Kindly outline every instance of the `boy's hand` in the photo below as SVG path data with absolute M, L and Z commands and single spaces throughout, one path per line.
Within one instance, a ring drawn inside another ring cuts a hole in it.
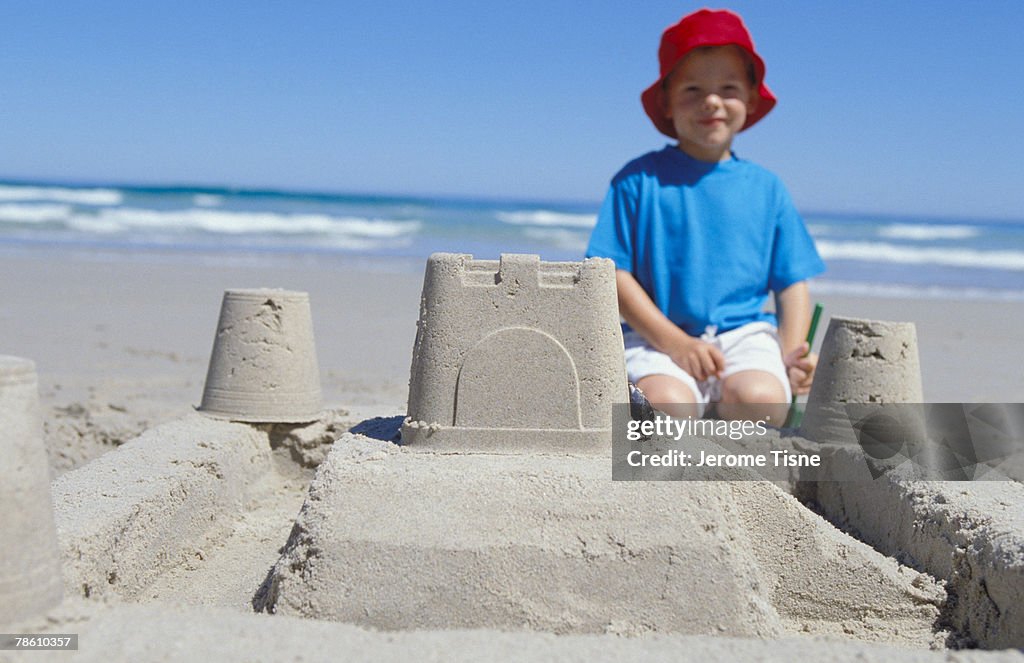
M 670 357 L 674 362 L 698 381 L 704 381 L 711 377 L 720 377 L 722 372 L 725 368 L 725 358 L 719 349 L 713 345 L 700 340 L 691 338 L 689 342 L 680 347 L 671 353 Z
M 808 393 L 812 384 L 818 358 L 817 354 L 809 353 L 809 346 L 807 342 L 803 343 L 783 357 L 791 387 L 794 395 L 804 395 Z

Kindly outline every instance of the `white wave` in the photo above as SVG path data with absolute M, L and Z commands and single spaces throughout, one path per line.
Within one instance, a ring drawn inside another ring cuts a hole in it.
M 45 201 L 97 206 L 107 206 L 118 205 L 123 202 L 123 194 L 118 190 L 99 188 L 85 189 L 57 187 L 45 187 L 10 185 L 0 185 L 0 201 Z
M 67 205 L 44 204 L 40 205 L 34 204 L 20 204 L 12 203 L 0 205 L 0 221 L 14 223 L 40 223 L 58 221 L 65 221 L 71 216 L 71 206 Z
M 882 242 L 836 242 L 825 240 L 818 240 L 816 244 L 823 258 L 906 264 L 912 264 L 1024 271 L 1024 252 L 1012 250 L 984 251 L 985 250 L 912 247 L 901 246 Z
M 100 216 L 76 214 L 69 217 L 66 222 L 67 226 L 72 229 L 87 233 L 108 234 L 106 235 L 122 232 L 128 228 L 125 225 L 109 218 L 104 218 Z
M 354 217 L 336 217 L 318 214 L 283 214 L 264 212 L 241 212 L 192 208 L 184 210 L 155 210 L 136 208 L 114 208 L 101 210 L 99 214 L 75 214 L 68 220 L 69 225 L 85 231 L 112 232 L 135 229 L 157 229 L 184 232 L 197 230 L 225 234 L 311 234 L 343 235 L 382 239 L 394 238 L 413 233 L 422 225 L 419 221 L 400 221 Z
M 379 219 L 366 219 L 351 217 L 337 217 L 334 222 L 336 228 L 340 229 L 346 234 L 380 239 L 395 238 L 412 234 L 418 230 L 422 224 L 418 221 L 399 221 Z
M 1024 301 L 1024 291 L 1000 289 L 970 288 L 971 287 L 957 288 L 934 286 L 891 285 L 865 282 L 833 281 L 821 279 L 811 281 L 810 286 L 811 294 L 831 294 L 870 297 L 912 299 L 961 299 L 1017 302 Z
M 565 226 L 587 228 L 592 228 L 596 222 L 596 215 L 590 214 L 580 214 L 562 213 L 544 210 L 536 211 L 504 212 L 496 212 L 497 219 L 504 223 L 520 225 L 553 226 Z
M 891 239 L 902 239 L 926 241 L 931 240 L 942 240 L 969 239 L 977 236 L 981 233 L 978 228 L 966 225 L 940 225 L 918 224 L 894 224 L 880 228 L 878 234 L 883 237 Z
M 588 235 L 564 229 L 525 229 L 524 234 L 532 239 L 538 240 L 562 249 L 577 251 L 582 254 L 586 249 L 588 242 Z
M 212 194 L 197 194 L 193 196 L 193 204 L 200 207 L 218 207 L 222 204 L 224 199 L 223 196 Z
M 339 249 L 353 251 L 367 251 L 381 248 L 385 246 L 391 249 L 410 246 L 412 243 L 412 237 L 404 237 L 394 240 L 385 242 L 378 238 L 343 236 L 331 236 L 317 240 L 317 246 L 322 247 Z
M 816 237 L 826 235 L 831 233 L 834 227 L 830 225 L 814 223 L 807 224 L 807 228 L 811 235 Z

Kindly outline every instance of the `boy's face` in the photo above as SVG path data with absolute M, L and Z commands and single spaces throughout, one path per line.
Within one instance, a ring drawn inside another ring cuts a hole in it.
M 678 137 L 680 149 L 696 159 L 712 162 L 730 159 L 731 144 L 734 136 L 742 129 L 748 114 L 754 110 L 758 100 L 749 72 L 748 63 L 738 48 L 730 45 L 695 49 L 684 58 L 668 77 L 665 84 L 665 116 L 672 121 Z

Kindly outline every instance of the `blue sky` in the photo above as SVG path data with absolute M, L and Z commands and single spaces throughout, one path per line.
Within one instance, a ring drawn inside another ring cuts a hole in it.
M 657 75 L 656 47 L 663 29 L 700 5 L 652 0 L 642 3 L 545 0 L 496 3 L 463 1 L 358 3 L 338 2 L 28 2 L 0 0 L 0 177 L 91 182 L 259 186 L 311 190 L 597 201 L 612 174 L 631 157 L 665 144 L 639 107 L 639 94 Z M 1024 3 L 1014 0 L 983 3 L 781 1 L 735 2 L 767 63 L 767 81 L 781 100 L 773 113 L 734 144 L 739 154 L 764 164 L 783 177 L 800 209 L 975 217 L 1024 218 L 1024 39 Z

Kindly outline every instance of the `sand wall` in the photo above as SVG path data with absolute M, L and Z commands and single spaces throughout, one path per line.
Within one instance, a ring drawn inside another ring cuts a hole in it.
M 827 516 L 879 550 L 947 582 L 950 597 L 946 617 L 956 629 L 978 645 L 988 648 L 1024 647 L 1024 511 L 1024 486 L 1014 481 L 941 482 L 909 480 L 899 471 L 888 472 L 875 480 L 849 481 L 868 465 L 860 448 L 823 446 L 822 482 L 802 484 L 798 489 L 805 498 L 815 500 Z
M 660 636 L 644 638 L 624 638 L 607 635 L 555 635 L 548 633 L 488 630 L 448 630 L 381 633 L 351 625 L 275 616 L 247 615 L 227 609 L 154 606 L 81 606 L 77 611 L 67 606 L 51 614 L 47 621 L 21 627 L 30 632 L 74 632 L 80 635 L 79 652 L 0 652 L 0 661 L 64 661 L 105 663 L 112 660 L 163 662 L 188 660 L 301 661 L 332 663 L 342 659 L 349 661 L 540 661 L 598 662 L 639 660 L 656 662 L 759 661 L 766 663 L 788 663 L 792 661 L 829 661 L 859 663 L 1022 663 L 1024 656 L 1021 652 L 943 651 L 911 650 L 899 647 L 817 638 L 792 638 L 766 640 L 718 636 Z
M 217 421 L 195 414 L 154 428 L 83 467 L 61 476 L 51 484 L 66 593 L 93 597 L 113 594 L 130 598 L 168 567 L 179 562 L 183 554 L 191 554 L 200 539 L 230 524 L 231 516 L 241 510 L 249 485 L 273 468 L 267 434 L 248 425 Z
M 62 598 L 60 566 L 52 507 L 49 492 L 49 478 L 42 432 L 37 378 L 34 363 L 27 359 L 0 354 L 0 627 L 21 616 L 42 611 L 59 603 Z
M 612 482 L 607 457 L 536 455 L 439 455 L 346 433 L 321 467 L 261 603 L 264 610 L 388 629 L 433 628 L 526 628 L 563 633 L 641 633 L 646 631 L 774 636 L 789 632 L 824 633 L 928 647 L 936 641 L 934 626 L 945 594 L 929 577 L 906 569 L 833 527 L 767 482 Z

